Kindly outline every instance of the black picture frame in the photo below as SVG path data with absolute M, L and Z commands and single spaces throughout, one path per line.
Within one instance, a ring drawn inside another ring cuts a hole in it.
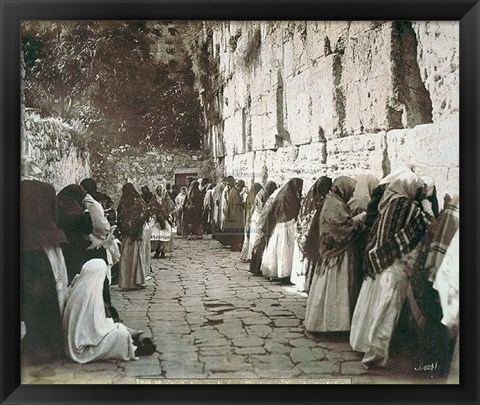
M 478 215 L 479 199 L 480 148 L 479 137 L 480 5 L 477 0 L 356 0 L 299 0 L 257 0 L 207 0 L 123 1 L 89 0 L 80 1 L 36 0 L 22 1 L 0 0 L 1 26 L 1 129 L 0 146 L 1 178 L 1 244 L 0 248 L 1 266 L 0 276 L 1 296 L 1 313 L 0 396 L 2 404 L 39 403 L 225 403 L 366 403 L 447 403 L 476 404 L 479 400 L 479 354 L 478 350 L 479 324 L 479 219 Z M 460 20 L 460 90 L 461 102 L 460 115 L 461 209 L 462 215 L 461 238 L 461 327 L 460 386 L 421 385 L 409 386 L 313 386 L 277 385 L 237 386 L 233 385 L 203 386 L 199 385 L 99 386 L 86 385 L 80 386 L 59 385 L 55 386 L 20 385 L 19 340 L 19 205 L 20 129 L 20 21 L 27 19 L 61 20 L 76 19 L 244 20 Z

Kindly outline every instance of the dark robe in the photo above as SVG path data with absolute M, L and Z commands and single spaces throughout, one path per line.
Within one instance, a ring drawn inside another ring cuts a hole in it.
M 29 363 L 37 364 L 57 360 L 63 356 L 63 338 L 61 317 L 55 279 L 50 262 L 43 248 L 58 247 L 66 241 L 64 233 L 56 227 L 57 213 L 57 202 L 54 188 L 49 184 L 32 180 L 21 181 L 20 190 L 21 212 L 21 317 L 26 326 L 26 334 L 22 344 L 22 350 L 25 360 Z

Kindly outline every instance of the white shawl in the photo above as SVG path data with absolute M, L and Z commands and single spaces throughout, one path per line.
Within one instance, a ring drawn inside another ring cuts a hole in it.
M 73 360 L 79 363 L 85 363 L 97 360 L 115 359 L 128 360 L 135 359 L 135 348 L 130 333 L 122 323 L 114 323 L 112 319 L 106 317 L 102 294 L 103 286 L 108 267 L 103 259 L 93 259 L 84 264 L 79 275 L 75 277 L 69 290 L 63 316 L 63 328 L 66 354 Z

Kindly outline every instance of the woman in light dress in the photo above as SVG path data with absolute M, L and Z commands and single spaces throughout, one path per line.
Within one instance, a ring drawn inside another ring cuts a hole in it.
M 367 369 L 375 365 L 384 366 L 388 362 L 390 344 L 402 307 L 409 292 L 409 278 L 418 255 L 418 246 L 432 217 L 424 212 L 422 205 L 426 205 L 423 193 L 423 181 L 413 172 L 406 170 L 387 186 L 378 206 L 378 213 L 368 238 L 366 250 L 365 270 L 367 277 L 363 282 L 353 316 L 350 338 L 350 344 L 354 350 L 365 353 L 362 363 Z M 421 206 L 418 201 L 422 201 Z
M 144 201 L 131 183 L 128 183 L 123 186 L 123 193 L 118 206 L 118 227 L 122 235 L 119 280 L 119 287 L 123 289 L 134 289 L 145 288 L 145 283 L 149 268 L 149 263 L 151 255 L 150 251 L 147 252 L 146 243 L 150 244 L 150 239 L 144 241 L 146 223 L 148 219 L 148 211 L 147 206 Z
M 356 183 L 354 179 L 344 176 L 340 176 L 333 182 L 332 189 L 326 197 L 319 219 L 319 258 L 316 264 L 308 296 L 305 320 L 305 329 L 310 332 L 332 332 L 349 331 L 355 298 L 355 274 L 358 264 L 358 248 L 356 243 L 363 229 L 361 222 L 353 219 L 347 203 L 350 199 L 354 191 Z
M 155 251 L 154 258 L 165 258 L 165 253 L 172 253 L 173 249 L 172 232 L 172 225 L 170 217 L 176 207 L 163 185 L 158 185 L 155 190 L 155 194 L 148 205 L 150 216 L 149 224 L 151 231 L 151 251 Z
M 261 274 L 261 264 L 263 255 L 267 241 L 266 237 L 259 225 L 265 221 L 266 215 L 276 196 L 280 190 L 274 181 L 267 181 L 264 189 L 259 192 L 255 198 L 254 209 L 250 224 L 250 232 L 249 249 L 252 251 L 249 271 L 254 274 L 257 275 Z
M 279 191 L 265 215 L 264 219 L 259 225 L 267 240 L 267 244 L 262 258 L 261 271 L 264 277 L 271 279 L 279 279 L 283 282 L 289 282 L 292 269 L 293 252 L 294 248 L 295 222 L 299 213 L 303 180 L 299 178 L 293 178 L 286 183 Z
M 131 334 L 127 327 L 121 323 L 116 323 L 110 318 L 106 317 L 102 294 L 104 281 L 107 274 L 108 266 L 103 259 L 91 259 L 83 265 L 81 272 L 74 279 L 69 289 L 63 316 L 63 328 L 65 351 L 68 357 L 78 363 L 86 363 L 101 360 L 135 360 L 135 348 Z
M 183 233 L 183 206 L 186 196 L 187 192 L 187 188 L 183 186 L 182 188 L 181 186 L 180 192 L 175 198 L 175 209 L 174 218 L 175 216 L 176 229 L 177 235 L 181 236 Z
M 256 222 L 251 221 L 254 214 L 255 208 L 255 202 L 257 194 L 264 188 L 258 183 L 253 183 L 253 180 L 250 189 L 245 201 L 245 235 L 241 253 L 240 260 L 244 262 L 250 262 L 252 253 L 253 244 L 250 239 L 255 236 L 255 230 Z
M 308 291 L 314 266 L 318 258 L 318 223 L 319 215 L 323 206 L 324 199 L 332 185 L 332 179 L 326 176 L 322 176 L 314 183 L 301 203 L 300 213 L 296 222 L 296 229 L 292 269 L 290 280 L 292 284 L 296 285 L 297 291 Z

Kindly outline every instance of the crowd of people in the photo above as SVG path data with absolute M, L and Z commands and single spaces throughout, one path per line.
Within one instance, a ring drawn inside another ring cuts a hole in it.
M 150 276 L 152 256 L 160 259 L 173 252 L 173 232 L 188 240 L 201 239 L 207 234 L 239 255 L 239 260 L 248 263 L 250 273 L 295 286 L 297 290 L 308 294 L 304 325 L 307 333 L 348 332 L 351 348 L 364 354 L 362 363 L 366 369 L 389 365 L 392 340 L 403 333 L 415 342 L 425 361 L 436 362 L 435 373 L 442 376 L 447 375 L 458 340 L 458 282 L 459 198 L 446 195 L 441 213 L 433 180 L 416 174 L 410 166 L 401 166 L 381 180 L 369 173 L 354 177 L 340 176 L 334 179 L 320 176 L 303 196 L 303 179 L 293 177 L 281 187 L 272 181 L 261 184 L 253 182 L 247 187 L 244 181 L 229 176 L 214 184 L 208 178 L 188 179 L 188 185 L 178 191 L 168 184 L 156 186 L 154 193 L 145 185 L 140 194 L 130 182 L 124 185 L 116 212 L 109 197 L 97 191 L 95 181 L 90 179 L 66 187 L 56 196 L 52 186 L 35 180 L 31 162 L 22 181 L 23 289 L 22 314 L 26 332 L 22 344 L 26 356 L 31 359 L 59 354 L 53 342 L 60 342 L 71 359 L 81 362 L 110 358 L 132 359 L 155 349 L 151 339 L 139 339 L 141 331 L 130 330 L 122 324 L 110 298 L 110 285 L 117 282 L 124 290 L 144 288 Z

